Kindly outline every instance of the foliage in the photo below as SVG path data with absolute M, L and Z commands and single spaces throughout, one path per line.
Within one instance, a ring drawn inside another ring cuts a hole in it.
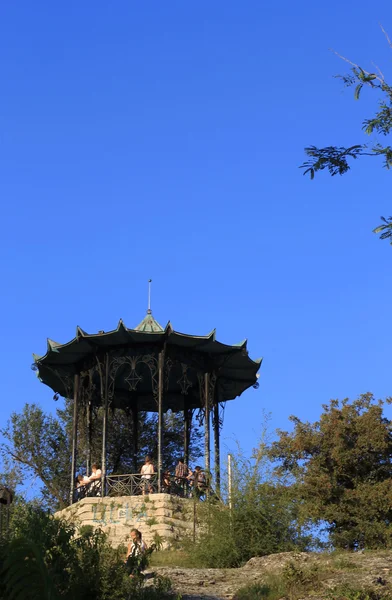
M 66 521 L 54 518 L 35 506 L 25 504 L 14 517 L 11 529 L 11 539 L 0 544 L 0 600 L 111 600 L 153 600 L 173 597 L 170 590 L 170 581 L 156 581 L 151 588 L 145 589 L 142 579 L 135 581 L 128 577 L 124 565 L 124 548 L 114 549 L 108 544 L 104 533 L 91 527 L 84 527 L 78 530 Z
M 2 455 L 10 470 L 17 468 L 18 481 L 25 480 L 32 475 L 44 484 L 40 492 L 46 505 L 52 509 L 62 509 L 68 504 L 69 496 L 71 460 L 72 412 L 72 400 L 65 400 L 64 407 L 58 408 L 56 416 L 45 414 L 40 407 L 34 404 L 26 404 L 21 413 L 12 413 L 8 425 L 0 431 L 5 441 L 1 449 Z M 108 472 L 117 474 L 134 472 L 133 460 L 132 415 L 124 410 L 114 410 L 109 413 L 108 436 L 108 453 L 107 458 Z M 164 468 L 173 469 L 183 451 L 183 423 L 180 414 L 165 414 L 163 444 Z M 140 461 L 148 452 L 155 460 L 157 455 L 157 416 L 146 413 L 139 413 L 139 432 L 140 430 L 139 451 Z M 97 410 L 93 417 L 92 446 L 92 460 L 99 464 L 102 450 L 102 410 Z M 79 421 L 78 450 L 78 470 L 85 473 L 85 464 L 87 443 L 86 426 L 86 416 L 82 411 Z M 194 426 L 190 448 L 191 459 L 196 460 L 201 456 L 201 434 L 198 428 Z
M 60 422 L 54 417 L 46 414 L 35 404 L 26 404 L 21 413 L 12 413 L 8 426 L 0 431 L 5 441 L 2 447 L 2 454 L 11 465 L 17 465 L 25 479 L 31 472 L 42 481 L 48 493 L 62 508 L 65 504 L 66 500 L 64 488 L 66 479 L 69 487 L 70 457 L 70 444 Z
M 285 587 L 280 577 L 276 586 L 272 586 L 267 583 L 254 583 L 239 589 L 235 595 L 234 600 L 279 600 L 284 597 L 285 591 Z
M 331 590 L 327 597 L 330 600 L 390 600 L 391 595 L 389 590 L 376 589 L 367 587 L 368 588 L 359 588 L 355 586 L 345 584 L 338 586 Z
M 372 548 L 392 548 L 392 529 L 390 525 L 392 517 L 392 424 L 383 414 L 383 401 L 376 402 L 371 394 L 364 394 L 351 404 L 347 398 L 341 402 L 334 400 L 323 406 L 324 412 L 316 423 L 302 422 L 297 417 L 290 417 L 294 424 L 293 433 L 279 431 L 279 440 L 273 443 L 270 452 L 271 459 L 279 461 L 278 473 L 292 476 L 294 480 L 293 491 L 299 500 L 300 518 L 309 518 L 315 523 L 325 523 L 331 541 L 336 548 L 358 549 L 363 547 Z
M 171 581 L 168 577 L 160 576 L 156 576 L 153 581 L 153 585 L 149 587 L 142 587 L 138 589 L 137 600 L 181 600 L 182 596 L 179 594 L 174 594 L 172 590 L 172 585 Z
M 315 590 L 318 598 L 320 597 L 320 587 L 318 584 L 317 579 L 313 580 L 311 576 L 307 581 L 288 582 L 283 578 L 275 574 L 267 574 L 263 583 L 253 583 L 238 590 L 235 595 L 234 600 L 280 600 L 283 598 L 290 600 L 298 600 L 307 597 L 313 597 Z M 391 593 L 389 589 L 385 589 L 366 586 L 362 587 L 346 584 L 341 584 L 328 591 L 322 591 L 322 597 L 329 600 L 390 600 Z
M 159 550 L 151 556 L 151 567 L 166 567 L 189 568 L 197 568 L 198 564 L 193 557 L 183 550 L 177 550 L 172 548 L 169 550 Z
M 134 472 L 133 436 L 132 412 L 121 409 L 109 411 L 108 418 L 107 445 L 107 457 L 108 471 L 117 474 Z M 182 414 L 169 412 L 164 415 L 163 430 L 163 469 L 173 469 L 183 453 L 183 421 Z M 155 465 L 157 460 L 157 441 L 158 417 L 156 413 L 139 412 L 138 417 L 138 429 L 139 433 L 138 448 L 139 470 L 146 454 L 151 456 Z M 92 423 L 92 433 L 91 446 L 92 460 L 99 463 L 102 451 L 102 423 L 103 409 L 94 407 Z M 87 416 L 85 411 L 81 410 L 79 417 L 78 447 L 79 467 L 82 468 L 87 452 Z M 57 416 L 62 426 L 67 432 L 67 436 L 71 439 L 72 425 L 73 401 L 66 399 L 64 407 L 57 410 Z M 193 421 L 192 426 L 192 437 L 190 445 L 190 456 L 192 460 L 196 460 L 202 455 L 200 430 Z
M 306 536 L 297 521 L 297 503 L 291 494 L 290 488 L 282 478 L 273 477 L 265 443 L 261 442 L 251 459 L 245 459 L 241 452 L 233 461 L 233 482 L 231 496 L 231 510 L 229 503 L 216 502 L 213 498 L 205 502 L 197 503 L 198 534 L 195 542 L 188 542 L 185 547 L 188 551 L 192 560 L 202 566 L 223 568 L 240 566 L 253 557 L 285 551 L 306 549 L 311 544 L 310 536 Z
M 350 169 L 350 159 L 354 160 L 364 156 L 371 156 L 381 158 L 386 169 L 390 169 L 392 165 L 392 145 L 380 142 L 380 136 L 386 137 L 390 135 L 392 128 L 392 86 L 387 83 L 384 76 L 380 70 L 376 73 L 368 71 L 343 57 L 339 57 L 352 65 L 349 74 L 337 76 L 346 87 L 354 87 L 354 100 L 359 100 L 363 88 L 371 89 L 378 97 L 378 107 L 373 115 L 369 118 L 363 119 L 362 130 L 368 137 L 377 134 L 377 138 L 368 145 L 364 143 L 352 145 L 345 147 L 329 146 L 320 148 L 313 146 L 304 149 L 309 159 L 301 166 L 304 170 L 304 175 L 309 174 L 312 180 L 317 172 L 327 169 L 332 176 L 346 174 Z M 392 217 L 385 218 L 381 217 L 383 223 L 374 229 L 374 233 L 381 233 L 380 239 L 389 239 L 392 245 Z M 392 48 L 392 44 L 386 32 L 383 30 L 390 48 Z
M 237 600 L 277 600 L 283 597 L 292 600 L 308 596 L 308 592 L 319 588 L 319 575 L 317 565 L 308 566 L 304 566 L 298 558 L 294 557 L 293 559 L 287 562 L 281 574 L 273 573 L 267 573 L 264 577 L 263 583 L 255 583 L 244 587 L 237 591 L 235 598 Z
M 297 559 L 295 558 L 286 564 L 283 570 L 282 576 L 285 587 L 285 591 L 289 598 L 295 598 L 303 595 L 305 591 L 316 587 L 317 589 L 319 582 L 319 573 L 317 565 L 305 566 Z

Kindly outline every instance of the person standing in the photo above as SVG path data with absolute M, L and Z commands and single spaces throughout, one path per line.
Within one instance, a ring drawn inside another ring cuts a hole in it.
M 186 465 L 183 457 L 180 457 L 177 465 L 175 471 L 176 484 L 180 489 L 182 493 L 181 495 L 185 495 L 185 493 L 189 484 L 189 479 L 192 473 L 188 466 Z
M 207 481 L 206 476 L 204 472 L 200 466 L 196 466 L 194 474 L 194 492 L 197 498 L 201 499 L 200 498 L 206 494 L 207 490 Z
M 142 495 L 146 495 L 146 489 L 149 493 L 153 493 L 153 489 L 151 483 L 151 476 L 155 473 L 153 464 L 152 463 L 151 458 L 148 454 L 145 458 L 145 464 L 141 468 L 141 481 Z
M 88 479 L 90 483 L 88 493 L 92 496 L 99 496 L 101 492 L 101 483 L 102 471 L 98 467 L 95 462 L 92 466 L 92 472 Z

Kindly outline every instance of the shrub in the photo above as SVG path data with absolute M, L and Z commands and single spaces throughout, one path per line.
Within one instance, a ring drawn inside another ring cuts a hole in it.
M 27 505 L 19 512 L 18 524 L 13 527 L 11 538 L 0 545 L 0 600 L 151 600 L 173 598 L 169 581 L 157 580 L 151 588 L 144 588 L 143 578 L 133 579 L 128 577 L 124 564 L 124 548 L 113 548 L 109 545 L 105 533 L 88 526 L 77 529 L 65 521 L 53 517 L 35 506 Z
M 240 452 L 233 462 L 233 484 L 229 504 L 228 493 L 224 494 L 226 501 L 217 503 L 214 499 L 196 504 L 198 529 L 195 541 L 185 541 L 184 548 L 190 555 L 192 560 L 201 566 L 226 568 L 240 566 L 252 557 L 286 551 L 305 550 L 311 545 L 311 536 L 305 536 L 297 520 L 298 504 L 285 481 L 272 475 L 272 468 L 268 458 L 265 446 L 262 442 L 250 460 L 244 458 Z

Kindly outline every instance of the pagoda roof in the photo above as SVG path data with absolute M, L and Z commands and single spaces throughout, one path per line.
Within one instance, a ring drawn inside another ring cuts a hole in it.
M 143 320 L 139 324 L 135 329 L 137 331 L 147 332 L 154 333 L 159 332 L 163 332 L 164 330 L 160 324 L 156 321 L 152 315 L 151 309 L 147 309 L 147 314 Z
M 41 356 L 34 354 L 34 367 L 40 380 L 61 396 L 70 396 L 73 385 L 73 376 L 84 371 L 94 358 L 108 353 L 112 356 L 131 359 L 144 353 L 157 353 L 165 347 L 167 356 L 172 358 L 170 375 L 168 379 L 164 402 L 164 410 L 183 410 L 185 400 L 190 408 L 200 407 L 197 376 L 201 369 L 200 364 L 204 365 L 206 371 L 216 374 L 219 391 L 219 401 L 231 400 L 242 394 L 248 387 L 257 386 L 258 374 L 262 359 L 252 360 L 248 355 L 246 340 L 234 345 L 224 344 L 216 340 L 215 330 L 204 336 L 196 336 L 175 331 L 169 321 L 163 329 L 148 310 L 146 316 L 135 329 L 128 329 L 120 319 L 116 329 L 108 332 L 101 331 L 92 335 L 77 327 L 75 337 L 63 345 L 48 338 L 46 355 Z M 123 408 L 137 397 L 138 410 L 156 411 L 156 403 L 153 397 L 148 369 L 146 365 L 138 365 L 139 372 L 135 375 L 123 365 L 116 376 L 113 406 Z M 129 393 L 129 379 L 134 376 L 138 378 L 137 386 Z M 184 364 L 188 366 L 181 394 L 178 388 L 184 375 Z

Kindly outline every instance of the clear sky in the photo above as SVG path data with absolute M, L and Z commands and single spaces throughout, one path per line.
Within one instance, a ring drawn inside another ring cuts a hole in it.
M 235 436 L 248 451 L 256 443 L 263 410 L 272 413 L 271 429 L 290 427 L 288 416 L 293 413 L 303 419 L 316 420 L 326 401 L 371 391 L 379 398 L 391 394 L 391 282 L 392 248 L 370 232 L 381 216 L 392 214 L 390 192 L 392 176 L 373 160 L 359 162 L 343 179 L 322 174 L 312 182 L 300 172 L 304 146 L 362 143 L 361 120 L 371 115 L 374 98 L 366 93 L 358 103 L 333 75 L 348 70 L 328 49 L 332 48 L 373 71 L 372 60 L 388 75 L 392 56 L 378 24 L 392 32 L 392 9 L 389 1 L 370 4 L 364 0 L 281 2 L 241 1 L 77 1 L 22 0 L 0 3 L 0 199 L 1 425 L 27 402 L 36 402 L 54 411 L 53 392 L 38 382 L 30 368 L 32 352 L 45 353 L 47 337 L 63 343 L 73 338 L 77 324 L 89 332 L 114 329 L 121 317 L 129 328 L 137 325 L 146 312 L 148 278 L 153 278 L 152 313 L 164 326 L 170 318 L 175 330 L 202 335 L 217 327 L 217 339 L 230 344 L 248 338 L 251 357 L 264 356 L 258 391 L 252 389 L 227 406 L 223 435 L 228 445 Z

